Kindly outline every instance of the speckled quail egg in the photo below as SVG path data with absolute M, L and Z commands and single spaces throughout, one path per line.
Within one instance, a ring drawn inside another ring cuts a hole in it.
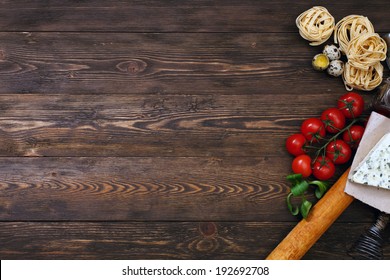
M 327 73 L 332 76 L 336 77 L 341 76 L 344 70 L 344 62 L 340 60 L 334 60 L 329 63 L 329 67 L 327 69 Z
M 329 61 L 328 57 L 324 54 L 320 53 L 320 54 L 315 55 L 312 61 L 312 65 L 315 70 L 321 71 L 325 70 L 328 66 L 329 65 Z
M 325 45 L 323 52 L 331 61 L 340 59 L 341 57 L 341 52 L 340 50 L 337 46 L 333 45 Z

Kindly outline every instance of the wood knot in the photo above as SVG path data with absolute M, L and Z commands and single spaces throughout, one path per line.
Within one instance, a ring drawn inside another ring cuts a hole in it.
M 202 235 L 206 237 L 213 237 L 217 232 L 217 228 L 215 223 L 211 222 L 203 222 L 199 224 L 199 230 Z
M 3 50 L 0 50 L 0 60 L 4 60 L 5 58 L 5 54 Z
M 138 59 L 132 59 L 134 60 L 125 61 L 118 64 L 117 67 L 121 72 L 126 72 L 130 74 L 135 74 L 143 72 L 146 68 L 147 64 L 143 61 Z
M 196 250 L 202 252 L 211 252 L 215 251 L 218 247 L 218 242 L 216 239 L 212 238 L 207 238 L 205 239 L 199 240 L 196 245 Z

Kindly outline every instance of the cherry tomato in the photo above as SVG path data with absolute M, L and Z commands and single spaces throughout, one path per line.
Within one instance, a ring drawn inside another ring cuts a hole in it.
M 306 139 L 303 135 L 298 133 L 299 134 L 294 134 L 288 137 L 286 141 L 286 147 L 288 152 L 293 155 L 296 156 L 303 154 L 305 154 L 305 152 L 304 147 L 306 143 Z
M 359 117 L 362 113 L 364 109 L 364 100 L 361 95 L 358 94 L 353 92 L 349 92 L 338 99 L 337 106 L 339 110 L 343 113 L 346 118 L 355 118 Z
M 310 176 L 312 172 L 311 165 L 311 159 L 309 155 L 303 154 L 304 155 L 300 155 L 295 158 L 292 163 L 292 169 L 294 173 L 303 175 L 301 176 L 305 178 Z
M 306 139 L 312 143 L 318 143 L 321 138 L 325 137 L 326 133 L 324 125 L 322 121 L 318 118 L 309 118 L 304 121 L 301 126 L 301 132 L 305 137 Z
M 353 148 L 357 148 L 361 140 L 364 133 L 365 128 L 363 126 L 357 125 L 352 125 L 350 128 L 343 133 L 342 137 L 345 142 Z
M 313 165 L 313 175 L 319 180 L 328 180 L 334 176 L 335 172 L 335 166 L 332 161 L 328 158 L 327 157 L 319 156 L 316 160 Z
M 326 146 L 326 156 L 334 162 L 334 164 L 343 164 L 347 162 L 351 158 L 352 152 L 352 151 L 350 147 L 347 143 L 342 140 L 337 140 L 333 141 Z
M 322 113 L 320 118 L 323 122 L 325 126 L 326 131 L 330 133 L 336 133 L 342 130 L 345 126 L 346 121 L 344 115 L 339 109 L 335 108 L 330 108 L 328 109 L 327 109 Z

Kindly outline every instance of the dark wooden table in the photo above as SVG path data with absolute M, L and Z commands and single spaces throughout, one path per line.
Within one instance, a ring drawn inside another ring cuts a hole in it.
M 389 0 L 365 1 L 361 0 L 327 1 L 146 1 L 71 1 L 67 0 L 35 1 L 0 1 L 0 258 L 8 259 L 264 259 L 299 221 L 287 211 L 285 199 L 290 187 L 284 178 L 290 172 L 291 156 L 285 151 L 284 142 L 288 135 L 298 130 L 303 119 L 319 115 L 326 108 L 334 105 L 337 98 L 346 92 L 341 80 L 312 70 L 311 59 L 322 47 L 311 47 L 298 34 L 294 19 L 302 12 L 315 5 L 325 5 L 337 20 L 349 14 L 362 14 L 369 17 L 378 33 L 390 32 Z M 356 200 L 304 257 L 308 259 L 348 259 L 346 251 L 376 216 L 376 211 Z M 385 258 L 390 258 L 390 247 L 388 239 L 384 249 Z M 362 93 L 367 102 L 373 93 Z

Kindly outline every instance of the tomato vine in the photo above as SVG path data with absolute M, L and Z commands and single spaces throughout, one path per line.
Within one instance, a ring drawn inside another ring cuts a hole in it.
M 310 189 L 314 188 L 315 197 L 319 199 L 324 195 L 329 186 L 329 180 L 334 176 L 336 169 L 336 165 L 347 163 L 352 157 L 352 151 L 357 148 L 364 131 L 364 127 L 358 123 L 364 123 L 365 119 L 361 117 L 364 109 L 364 100 L 358 93 L 350 92 L 340 97 L 337 101 L 337 107 L 325 109 L 319 118 L 312 117 L 304 120 L 300 128 L 300 133 L 296 133 L 289 136 L 286 141 L 286 148 L 289 153 L 295 156 L 292 162 L 292 169 L 294 173 L 287 176 L 287 180 L 291 183 L 290 191 L 286 198 L 288 208 L 292 215 L 296 215 L 300 214 L 305 219 L 308 215 L 313 204 L 307 199 L 307 195 Z M 295 205 L 296 199 L 300 199 L 299 205 Z M 315 179 L 307 179 L 312 176 Z

